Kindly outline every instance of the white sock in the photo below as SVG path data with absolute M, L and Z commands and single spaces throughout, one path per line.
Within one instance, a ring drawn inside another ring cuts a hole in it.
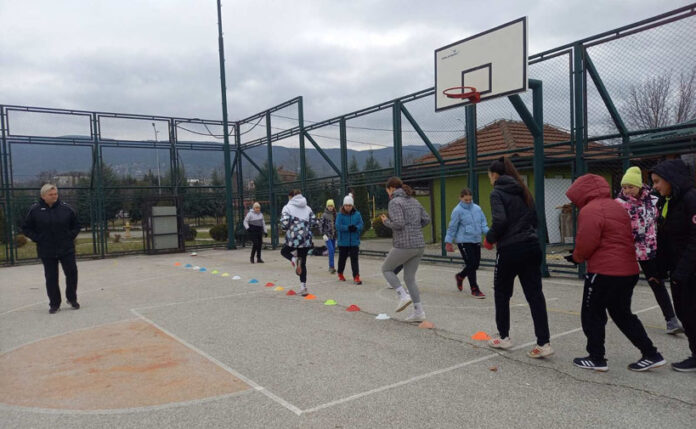
M 399 286 L 399 287 L 395 289 L 400 298 L 403 299 L 407 297 L 408 295 L 408 294 L 403 287 L 404 286 Z
M 414 312 L 417 313 L 421 313 L 423 312 L 422 303 L 418 302 L 419 303 L 414 303 Z
M 306 283 L 301 283 L 301 289 L 306 289 Z

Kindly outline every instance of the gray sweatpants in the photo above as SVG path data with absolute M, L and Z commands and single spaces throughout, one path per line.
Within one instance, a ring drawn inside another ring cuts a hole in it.
M 390 285 L 395 289 L 401 286 L 400 282 L 394 270 L 401 265 L 403 265 L 404 281 L 411 297 L 414 303 L 420 303 L 420 297 L 415 275 L 419 265 L 420 261 L 425 249 L 423 248 L 412 248 L 408 249 L 402 248 L 392 248 L 382 265 L 382 271 L 384 276 Z

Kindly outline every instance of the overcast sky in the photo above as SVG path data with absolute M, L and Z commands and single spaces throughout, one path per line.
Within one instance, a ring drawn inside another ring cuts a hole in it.
M 442 46 L 523 16 L 529 17 L 529 47 L 532 54 L 683 6 L 690 1 L 663 0 L 587 1 L 572 0 L 440 1 L 389 0 L 311 1 L 243 1 L 223 0 L 223 11 L 228 99 L 230 120 L 240 119 L 296 96 L 305 96 L 305 118 L 317 121 L 433 86 L 433 51 Z M 0 103 L 216 119 L 221 118 L 216 5 L 215 0 L 0 0 Z

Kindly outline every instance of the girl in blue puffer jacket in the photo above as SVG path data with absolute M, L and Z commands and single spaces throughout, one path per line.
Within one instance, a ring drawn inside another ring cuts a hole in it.
M 353 196 L 349 195 L 344 198 L 342 206 L 336 218 L 336 229 L 338 236 L 339 259 L 338 266 L 338 278 L 341 282 L 346 280 L 343 274 L 347 259 L 350 258 L 354 284 L 358 285 L 362 284 L 359 274 L 359 267 L 358 256 L 359 252 L 360 238 L 363 228 L 363 221 L 359 211 L 354 206 Z
M 457 287 L 462 292 L 464 279 L 468 277 L 472 297 L 482 299 L 486 297 L 481 291 L 476 278 L 476 271 L 479 267 L 481 255 L 481 237 L 489 231 L 485 215 L 480 207 L 472 201 L 472 193 L 467 187 L 460 192 L 460 202 L 453 210 L 445 239 L 447 252 L 454 252 L 452 243 L 456 243 L 464 261 L 464 266 L 461 272 L 455 275 Z

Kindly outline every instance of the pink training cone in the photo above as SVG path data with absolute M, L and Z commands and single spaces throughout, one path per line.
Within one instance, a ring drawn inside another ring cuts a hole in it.
M 358 306 L 353 304 L 354 305 L 350 305 L 346 310 L 346 311 L 351 312 L 355 312 L 360 311 L 360 308 Z

